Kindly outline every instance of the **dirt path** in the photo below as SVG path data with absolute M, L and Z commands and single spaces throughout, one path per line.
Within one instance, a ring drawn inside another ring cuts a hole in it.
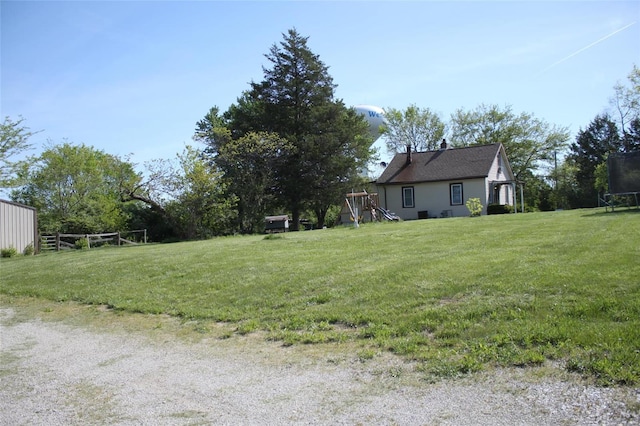
M 584 385 L 560 372 L 550 375 L 548 369 L 495 371 L 471 378 L 434 384 L 426 383 L 411 365 L 384 354 L 364 363 L 345 352 L 319 352 L 312 348 L 286 348 L 258 339 L 235 337 L 229 339 L 205 338 L 194 341 L 175 337 L 175 330 L 152 332 L 132 331 L 113 316 L 107 321 L 112 326 L 96 326 L 93 320 L 54 320 L 43 314 L 24 313 L 21 307 L 0 307 L 0 425 L 75 425 L 100 424 L 137 425 L 251 424 L 262 425 L 300 424 L 389 425 L 537 425 L 640 424 L 640 395 L 638 389 L 606 389 Z

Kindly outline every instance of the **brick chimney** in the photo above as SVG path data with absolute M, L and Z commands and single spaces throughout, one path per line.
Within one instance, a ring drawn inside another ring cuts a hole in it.
M 407 165 L 411 164 L 412 160 L 411 144 L 407 144 L 406 147 L 407 152 L 406 163 Z

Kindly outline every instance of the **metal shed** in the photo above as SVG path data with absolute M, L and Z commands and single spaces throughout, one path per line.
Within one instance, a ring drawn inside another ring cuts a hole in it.
M 31 245 L 36 253 L 38 250 L 38 234 L 37 213 L 35 208 L 21 204 L 5 200 L 0 200 L 0 249 L 15 248 L 19 253 L 23 253 L 26 247 Z

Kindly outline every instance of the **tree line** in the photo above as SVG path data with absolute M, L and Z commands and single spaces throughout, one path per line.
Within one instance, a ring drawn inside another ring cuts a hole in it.
M 34 134 L 21 119 L 5 118 L 0 128 L 0 187 L 12 188 L 11 199 L 37 208 L 42 232 L 82 233 L 145 228 L 153 240 L 206 238 L 219 235 L 263 232 L 265 214 L 290 214 L 292 229 L 298 229 L 301 218 L 309 219 L 319 227 L 333 224 L 347 191 L 368 185 L 363 171 L 376 157 L 366 121 L 334 95 L 336 87 L 325 64 L 308 47 L 308 39 L 292 28 L 265 54 L 269 67 L 263 67 L 263 79 L 250 85 L 224 113 L 215 105 L 194 126 L 193 145 L 188 145 L 173 159 L 159 159 L 144 163 L 142 172 L 126 157 L 118 157 L 83 144 L 49 143 L 40 155 L 16 162 L 15 157 L 30 148 L 29 139 Z M 614 87 L 613 112 L 600 114 L 569 144 L 569 130 L 542 121 L 530 114 L 513 112 L 510 106 L 482 105 L 470 111 L 459 110 L 446 122 L 430 110 L 411 105 L 404 110 L 386 108 L 388 124 L 382 129 L 390 152 L 403 152 L 408 144 L 416 151 L 436 149 L 445 136 L 453 147 L 502 142 L 518 181 L 524 182 L 526 207 L 531 211 L 595 206 L 602 187 L 603 164 L 610 153 L 640 150 L 640 71 L 634 66 L 627 85 L 619 84 Z

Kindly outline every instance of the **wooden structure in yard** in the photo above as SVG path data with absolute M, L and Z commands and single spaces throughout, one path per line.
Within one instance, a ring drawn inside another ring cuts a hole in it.
M 277 215 L 273 216 L 265 216 L 265 233 L 272 233 L 287 232 L 289 228 L 289 219 L 287 215 Z
M 347 194 L 338 220 L 340 224 L 349 224 L 371 222 L 380 220 L 380 213 L 378 209 L 379 205 L 378 193 L 369 193 L 365 190 L 362 192 L 354 192 Z
M 114 233 L 91 234 L 69 234 L 57 233 L 54 235 L 45 235 L 41 236 L 41 246 L 42 250 L 55 251 L 78 248 L 76 243 L 80 240 L 86 239 L 86 248 L 89 249 L 98 245 L 109 244 L 117 246 L 139 244 L 135 241 L 132 241 L 131 237 L 128 239 L 123 238 L 121 232 L 112 232 Z M 146 244 L 147 240 L 146 228 L 145 230 L 128 231 L 126 234 L 142 234 L 142 242 Z

